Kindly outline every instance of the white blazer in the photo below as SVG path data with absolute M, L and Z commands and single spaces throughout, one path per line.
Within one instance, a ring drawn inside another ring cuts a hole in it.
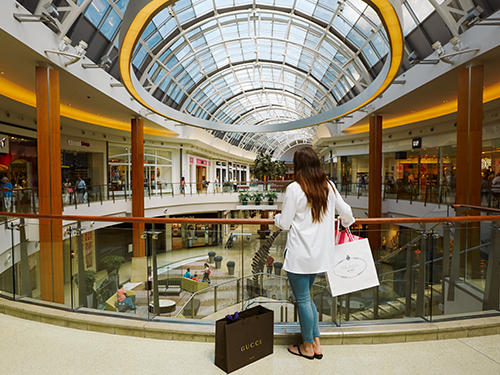
M 321 222 L 313 223 L 311 210 L 307 203 L 307 197 L 297 182 L 294 182 L 287 187 L 283 205 L 282 213 L 275 216 L 275 225 L 281 229 L 289 231 L 284 255 L 285 257 L 283 269 L 288 272 L 300 274 L 314 274 L 324 272 L 333 268 L 334 236 L 335 230 L 335 210 L 338 212 L 344 226 L 348 227 L 355 222 L 350 206 L 345 203 L 333 183 L 329 184 L 328 208 Z

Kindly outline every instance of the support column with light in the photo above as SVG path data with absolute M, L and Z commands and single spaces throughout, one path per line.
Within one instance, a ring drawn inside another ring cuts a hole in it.
M 382 214 L 382 116 L 370 116 L 369 121 L 369 183 L 368 218 L 380 218 Z M 381 245 L 381 241 L 380 224 L 369 224 L 369 240 L 372 250 L 376 251 L 375 255 L 378 256 L 378 251 Z
M 62 215 L 61 160 L 60 113 L 60 96 L 59 71 L 44 67 L 36 67 L 36 91 L 37 125 L 38 188 L 39 212 L 42 215 Z M 62 220 L 39 220 L 41 285 L 41 300 L 64 304 L 64 272 L 62 234 Z
M 470 66 L 459 71 L 458 82 L 457 141 L 456 200 L 456 204 L 481 206 L 481 179 L 482 133 L 483 111 L 483 100 L 484 66 Z M 480 278 L 480 257 L 479 250 L 474 250 L 467 253 L 467 261 L 468 267 L 467 272 L 473 279 Z M 460 241 L 464 244 L 467 243 L 468 248 L 474 247 L 480 244 L 480 230 L 479 223 L 471 223 L 467 225 L 468 232 L 467 241 Z M 479 211 L 468 211 L 468 215 L 479 215 Z M 462 230 L 462 236 L 466 232 Z

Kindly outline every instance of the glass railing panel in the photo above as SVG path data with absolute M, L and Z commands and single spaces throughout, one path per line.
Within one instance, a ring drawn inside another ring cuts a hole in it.
M 40 232 L 57 229 L 40 226 L 38 220 L 7 217 L 2 222 L 0 253 L 0 289 L 6 297 L 15 293 L 18 298 L 42 299 L 42 283 L 56 294 L 58 280 L 53 280 L 51 267 L 42 266 L 41 250 L 57 254 L 62 250 L 63 284 L 63 305 L 76 310 L 86 308 L 142 319 L 169 318 L 192 318 L 213 321 L 221 316 L 255 304 L 262 304 L 274 310 L 277 323 L 296 321 L 295 301 L 283 268 L 287 232 L 278 232 L 273 224 L 213 224 L 208 221 L 191 222 L 180 218 L 168 223 L 147 223 L 135 233 L 132 223 L 115 222 L 93 221 L 80 222 L 64 221 L 60 229 L 63 241 L 61 250 L 54 243 L 40 244 Z M 460 314 L 480 312 L 499 308 L 498 286 L 500 239 L 497 222 L 486 221 L 479 223 L 397 223 L 373 225 L 355 223 L 351 228 L 355 235 L 369 238 L 381 286 L 334 298 L 330 296 L 324 275 L 318 275 L 311 293 L 322 321 L 338 325 L 364 323 L 374 320 L 433 319 Z M 272 219 L 272 214 L 264 207 L 252 207 L 239 211 L 237 216 Z M 119 287 L 124 288 L 133 305 L 128 307 L 117 301 Z M 142 237 L 142 256 L 133 256 L 134 233 Z

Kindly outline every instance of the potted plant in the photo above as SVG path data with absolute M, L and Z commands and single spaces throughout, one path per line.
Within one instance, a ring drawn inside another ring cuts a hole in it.
M 85 283 L 87 299 L 87 306 L 85 307 L 93 307 L 93 297 L 95 292 L 94 287 L 94 285 L 96 281 L 97 276 L 97 272 L 92 270 L 86 270 L 85 273 Z M 78 287 L 78 275 L 77 273 L 74 277 L 77 285 Z
M 255 205 L 260 205 L 261 202 L 263 197 L 263 193 L 257 192 L 253 192 L 251 199 L 255 201 Z
M 246 192 L 243 192 L 239 194 L 239 198 L 240 202 L 242 202 L 243 205 L 247 205 L 248 204 L 248 200 L 251 199 L 251 195 L 250 194 Z
M 265 196 L 268 199 L 269 205 L 273 205 L 275 200 L 278 198 L 276 193 L 274 192 L 267 192 Z
M 104 266 L 108 274 L 109 275 L 116 271 L 116 273 L 118 273 L 120 266 L 125 262 L 125 258 L 121 256 L 113 255 L 109 256 L 107 256 L 102 259 L 101 262 Z

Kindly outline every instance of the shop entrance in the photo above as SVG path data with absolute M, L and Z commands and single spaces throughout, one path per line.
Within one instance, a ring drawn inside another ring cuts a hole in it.
M 204 192 L 205 189 L 206 191 L 206 183 L 205 183 L 207 179 L 206 174 L 206 167 L 202 166 L 196 166 L 196 180 L 197 192 Z

